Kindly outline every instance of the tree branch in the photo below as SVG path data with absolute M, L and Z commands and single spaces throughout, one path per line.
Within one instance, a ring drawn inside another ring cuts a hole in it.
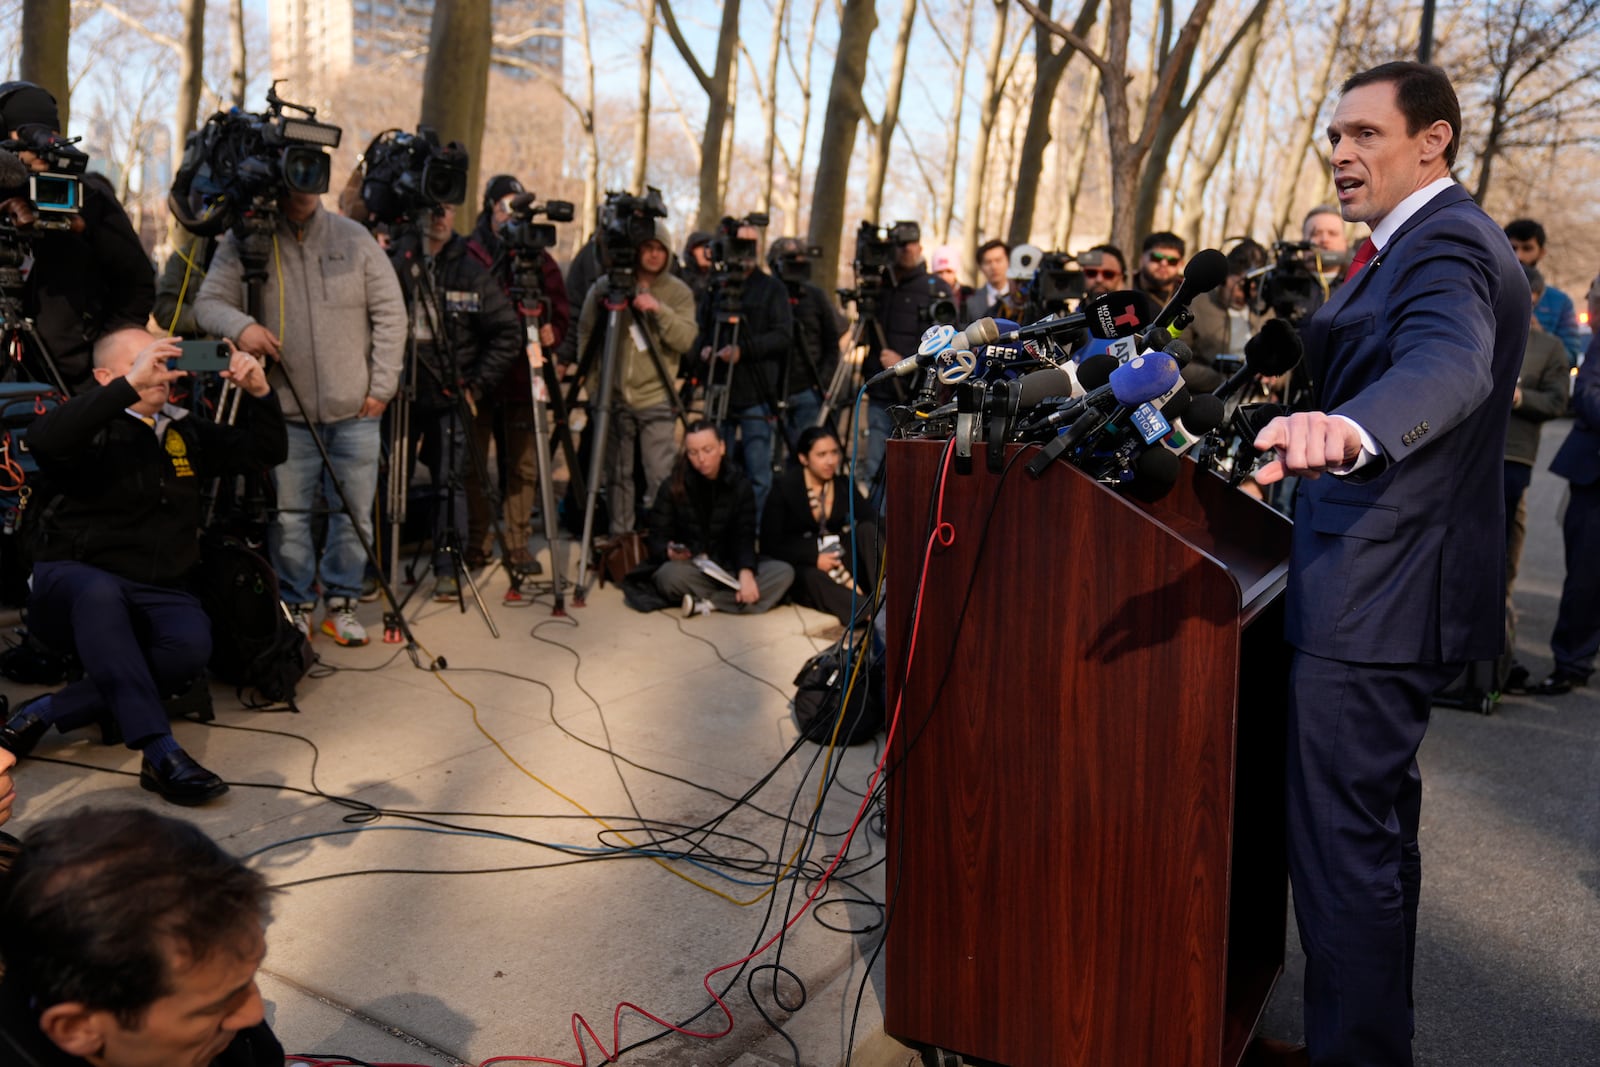
M 1115 78 L 1119 76 L 1107 60 L 1093 49 L 1088 42 L 1068 28 L 1052 19 L 1028 0 L 1015 0 L 1040 26 L 1057 36 L 1096 66 L 1103 78 Z
M 671 6 L 670 0 L 659 0 L 658 9 L 662 15 L 663 23 L 681 56 L 704 91 L 710 94 L 714 87 L 713 79 L 698 62 L 679 27 Z

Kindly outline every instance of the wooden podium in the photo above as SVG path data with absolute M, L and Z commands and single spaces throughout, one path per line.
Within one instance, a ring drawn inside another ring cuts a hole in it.
M 1283 964 L 1286 905 L 1282 776 L 1288 659 L 1281 608 L 1290 537 L 1290 522 L 1187 461 L 1174 491 L 1154 505 L 1123 498 L 1060 462 L 1035 481 L 1018 460 L 1004 480 L 982 468 L 946 479 L 942 515 L 957 531 L 954 545 L 934 550 L 914 661 L 905 671 L 910 621 L 944 443 L 893 440 L 888 449 L 888 681 L 890 709 L 903 690 L 904 702 L 890 760 L 885 1030 L 899 1038 L 1014 1067 L 1236 1067 Z

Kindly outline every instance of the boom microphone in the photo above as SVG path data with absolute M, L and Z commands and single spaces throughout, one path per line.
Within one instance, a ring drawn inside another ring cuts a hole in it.
M 1196 253 L 1185 266 L 1183 279 L 1178 288 L 1152 321 L 1144 336 L 1148 347 L 1161 350 L 1172 337 L 1169 328 L 1195 297 L 1211 291 L 1223 283 L 1228 275 L 1227 258 L 1217 249 L 1205 249 Z

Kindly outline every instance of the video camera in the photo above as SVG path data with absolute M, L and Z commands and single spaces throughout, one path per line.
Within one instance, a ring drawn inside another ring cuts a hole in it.
M 898 221 L 888 228 L 869 221 L 863 221 L 858 228 L 853 263 L 856 286 L 852 289 L 839 289 L 838 293 L 842 300 L 855 303 L 860 314 L 870 314 L 875 308 L 882 291 L 887 285 L 891 271 L 895 264 L 899 248 L 921 240 L 920 227 L 915 221 Z
M 667 217 L 668 212 L 659 189 L 649 186 L 643 197 L 622 192 L 608 191 L 600 209 L 597 245 L 601 263 L 614 286 L 631 287 L 638 261 L 639 246 L 656 236 L 655 220 Z
M 1245 293 L 1252 310 L 1260 315 L 1269 311 L 1293 324 L 1301 323 L 1321 307 L 1328 297 L 1328 288 L 1323 276 L 1323 267 L 1342 263 L 1345 257 L 1318 249 L 1307 242 L 1277 242 L 1273 246 L 1273 262 L 1244 274 Z
M 85 173 L 90 157 L 75 146 L 81 138 L 65 138 L 42 125 L 26 124 L 16 131 L 16 137 L 0 141 L 0 148 L 13 152 L 29 152 L 46 162 L 48 169 L 43 173 L 30 172 L 27 179 L 28 197 L 39 216 L 29 224 L 35 229 L 67 229 L 72 225 L 71 218 L 80 212 L 82 200 L 81 176 Z
M 1065 314 L 1085 296 L 1086 286 L 1084 275 L 1075 257 L 1067 252 L 1044 252 L 1039 258 L 1037 267 L 1028 288 L 1027 321 L 1033 322 L 1053 314 Z
M 441 145 L 435 130 L 420 124 L 415 134 L 395 129 L 383 131 L 372 141 L 363 157 L 361 197 L 373 219 L 387 224 L 414 219 L 445 204 L 459 204 L 465 201 L 468 181 L 468 152 L 457 141 Z
M 532 194 L 523 193 L 516 196 L 510 204 L 510 217 L 499 229 L 498 236 L 511 254 L 533 256 L 556 246 L 558 237 L 554 223 L 572 221 L 575 216 L 574 205 L 569 201 L 553 200 L 542 203 L 537 202 Z M 550 221 L 537 224 L 531 220 L 542 216 Z
M 740 219 L 725 217 L 721 220 L 709 246 L 713 273 L 743 276 L 759 264 L 759 239 L 739 237 L 739 230 L 745 227 L 764 229 L 770 222 L 768 214 L 759 212 L 750 214 Z
M 822 247 L 815 245 L 800 245 L 796 242 L 796 246 L 770 254 L 770 265 L 776 277 L 791 288 L 812 281 L 812 262 L 821 257 L 823 253 Z
M 316 121 L 314 108 L 283 101 L 276 93 L 276 83 L 267 92 L 268 110 L 255 115 L 236 108 L 215 113 L 200 129 L 188 134 L 184 154 L 169 195 L 169 206 L 180 223 L 195 236 L 215 237 L 239 222 L 251 207 L 275 203 L 285 191 L 320 194 L 328 190 L 331 162 L 326 150 L 338 147 L 342 134 L 340 127 Z

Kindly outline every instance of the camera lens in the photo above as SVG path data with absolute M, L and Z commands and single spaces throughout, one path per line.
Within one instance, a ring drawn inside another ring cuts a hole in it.
M 289 146 L 284 149 L 282 162 L 283 180 L 288 187 L 296 192 L 321 194 L 328 190 L 331 170 L 330 158 L 317 149 L 301 146 Z

